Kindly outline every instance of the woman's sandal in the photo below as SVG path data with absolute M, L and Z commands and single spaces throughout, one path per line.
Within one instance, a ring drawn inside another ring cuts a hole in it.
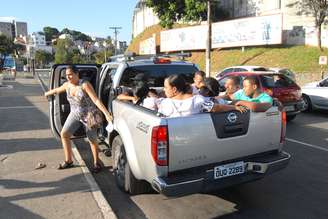
M 61 169 L 66 169 L 74 167 L 73 161 L 69 162 L 65 161 L 63 163 L 59 164 L 58 168 L 56 169 L 63 170 Z
M 94 173 L 99 173 L 101 171 L 102 167 L 100 164 L 96 164 L 95 166 L 91 168 L 91 172 Z

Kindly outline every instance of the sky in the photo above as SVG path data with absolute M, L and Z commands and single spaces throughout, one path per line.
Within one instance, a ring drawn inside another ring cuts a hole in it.
M 132 34 L 132 19 L 134 7 L 139 0 L 94 0 L 90 1 L 74 0 L 58 0 L 52 1 L 32 0 L 28 1 L 24 0 L 16 0 L 12 1 L 8 0 L 1 0 L 1 8 L 0 17 L 13 17 L 17 21 L 27 22 L 28 32 L 30 34 L 34 32 L 42 31 L 45 26 L 55 27 L 60 31 L 65 28 L 79 31 L 92 36 L 103 37 L 111 36 L 114 38 L 114 31 L 108 27 L 123 27 L 119 30 L 118 40 L 130 42 Z

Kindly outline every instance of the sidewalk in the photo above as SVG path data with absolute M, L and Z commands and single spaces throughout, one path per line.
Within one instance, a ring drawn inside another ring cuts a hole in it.
M 0 206 L 0 218 L 116 218 L 113 212 L 103 215 L 98 203 L 95 198 L 95 193 L 102 194 L 90 188 L 90 181 L 84 176 L 85 167 L 80 168 L 78 162 L 75 162 L 76 168 L 64 170 L 57 170 L 56 167 L 64 158 L 61 143 L 56 141 L 52 134 L 49 126 L 48 109 L 48 102 L 43 96 L 43 92 L 37 80 L 34 79 L 27 73 L 17 75 L 16 81 L 4 81 L 4 85 L 12 85 L 0 88 Z M 39 162 L 45 163 L 46 167 L 39 169 L 35 169 Z M 91 174 L 87 172 L 86 175 Z

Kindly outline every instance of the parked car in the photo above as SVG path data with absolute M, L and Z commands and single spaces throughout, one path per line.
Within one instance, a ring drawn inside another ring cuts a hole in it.
M 271 67 L 255 66 L 249 66 L 243 65 L 245 66 L 234 66 L 226 68 L 217 74 L 216 77 L 218 79 L 228 73 L 233 72 L 263 72 L 263 71 L 267 72 L 271 72 L 280 73 L 285 75 L 289 77 L 293 80 L 295 81 L 295 75 L 290 69 L 286 68 Z
M 228 73 L 224 76 L 219 79 L 219 83 L 222 90 L 224 90 L 224 84 L 228 76 L 239 76 L 242 81 L 246 76 L 255 75 L 258 77 L 261 85 L 261 90 L 267 93 L 274 98 L 277 98 L 283 105 L 286 112 L 287 117 L 287 121 L 294 119 L 298 113 L 300 113 L 303 108 L 304 102 L 302 98 L 301 88 L 291 79 L 283 74 L 271 72 L 231 72 L 233 73 Z M 242 87 L 242 82 L 240 86 Z
M 135 194 L 147 191 L 149 186 L 159 192 L 168 196 L 183 195 L 216 189 L 248 182 L 262 178 L 287 166 L 291 156 L 283 150 L 286 127 L 286 113 L 279 111 L 275 105 L 266 112 L 258 113 L 252 112 L 242 113 L 235 111 L 216 113 L 201 113 L 184 117 L 168 117 L 133 103 L 119 100 L 115 97 L 125 90 L 135 86 L 137 75 L 143 73 L 143 80 L 151 87 L 159 91 L 163 90 L 164 79 L 173 74 L 182 74 L 188 82 L 192 82 L 193 75 L 198 69 L 195 64 L 182 61 L 172 61 L 160 58 L 139 59 L 127 56 L 120 59 L 111 58 L 110 62 L 104 63 L 99 72 L 97 66 L 87 65 L 77 65 L 81 78 L 88 80 L 92 83 L 99 97 L 113 114 L 113 130 L 105 133 L 107 143 L 112 150 L 113 170 L 118 187 L 124 191 Z M 50 122 L 53 133 L 59 138 L 59 134 L 70 109 L 64 93 L 53 97 L 50 101 Z M 60 86 L 65 81 L 65 71 L 66 65 L 54 65 L 50 77 L 50 89 Z M 73 137 L 84 136 L 83 130 L 78 130 Z
M 326 77 L 326 78 L 320 81 L 314 82 L 307 84 L 302 87 L 302 97 L 304 101 L 304 111 L 310 111 L 313 109 L 323 109 L 327 110 L 328 108 L 328 77 Z
M 270 71 L 269 68 L 268 68 L 261 66 L 248 66 L 245 65 L 241 66 L 234 66 L 228 67 L 217 73 L 216 78 L 218 79 L 229 73 L 234 72 L 257 72 Z
M 283 74 L 287 76 L 293 80 L 294 81 L 296 81 L 295 73 L 290 70 L 291 69 L 285 68 L 279 68 L 275 67 L 273 68 L 269 68 L 269 71 L 273 71 L 274 72 Z

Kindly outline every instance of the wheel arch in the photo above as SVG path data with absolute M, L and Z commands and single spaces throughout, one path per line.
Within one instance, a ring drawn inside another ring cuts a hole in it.
M 142 177 L 140 163 L 138 159 L 138 157 L 135 150 L 135 144 L 133 143 L 133 139 L 129 130 L 126 123 L 122 122 L 117 122 L 116 125 L 116 130 L 114 130 L 112 134 L 111 132 L 110 138 L 111 146 L 115 137 L 118 136 L 121 138 L 126 155 L 131 171 L 135 177 L 139 180 L 143 180 L 144 178 Z M 114 166 L 116 165 L 115 163 Z

